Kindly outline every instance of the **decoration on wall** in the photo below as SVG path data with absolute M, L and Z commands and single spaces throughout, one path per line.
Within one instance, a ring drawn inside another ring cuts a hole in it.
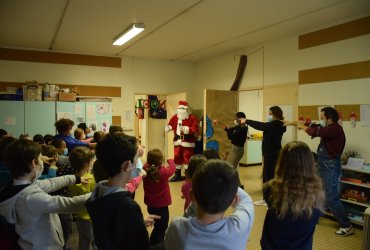
M 101 120 L 101 131 L 105 133 L 108 133 L 109 131 L 109 125 L 110 127 L 109 122 L 108 120 Z
M 89 123 L 88 121 L 88 126 L 92 132 L 96 132 L 97 130 L 98 125 L 97 127 L 97 121 L 90 121 Z
M 109 103 L 99 103 L 101 104 L 96 104 L 96 109 L 98 114 L 107 114 L 111 113 L 111 104 Z
M 164 99 L 160 100 L 157 95 L 150 95 L 149 94 L 148 99 L 138 99 L 136 102 L 135 108 L 135 112 L 139 120 L 140 119 L 144 119 L 144 109 L 149 109 L 149 116 L 150 118 L 159 119 L 167 119 L 166 100 Z
M 149 95 L 148 98 L 150 106 L 149 110 L 150 116 L 151 118 L 158 119 L 166 119 L 167 117 L 167 111 L 165 108 L 165 106 L 166 100 L 162 100 L 162 102 L 161 103 L 156 95 Z

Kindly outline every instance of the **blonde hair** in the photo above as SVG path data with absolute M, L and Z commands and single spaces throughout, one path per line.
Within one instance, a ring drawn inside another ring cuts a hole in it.
M 309 148 L 305 143 L 298 141 L 286 144 L 280 153 L 279 159 L 276 167 L 274 180 L 273 179 L 266 183 L 265 188 L 270 189 L 270 196 L 268 197 L 271 203 L 271 208 L 276 210 L 279 219 L 283 219 L 288 212 L 293 215 L 294 220 L 295 219 L 301 216 L 311 217 L 313 213 L 313 209 L 317 209 L 324 213 L 325 196 L 321 179 L 317 172 L 311 150 Z

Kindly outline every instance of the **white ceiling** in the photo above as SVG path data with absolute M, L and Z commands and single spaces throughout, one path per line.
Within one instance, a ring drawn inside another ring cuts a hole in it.
M 194 62 L 243 48 L 247 48 L 289 35 L 303 33 L 318 27 L 340 22 L 344 20 L 370 15 L 370 0 L 209 0 L 0 0 L 0 47 L 47 50 L 98 55 L 125 56 L 161 60 L 189 61 Z M 114 39 L 134 22 L 146 24 L 145 31 L 128 43 L 120 47 L 111 45 Z

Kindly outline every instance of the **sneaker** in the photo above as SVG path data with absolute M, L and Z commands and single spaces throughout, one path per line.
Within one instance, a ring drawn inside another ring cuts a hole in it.
M 353 234 L 353 227 L 351 226 L 352 227 L 344 228 L 340 228 L 337 232 L 336 230 L 336 235 L 341 236 L 347 236 Z
M 267 206 L 267 204 L 264 199 L 260 199 L 262 200 L 255 201 L 254 204 L 254 205 L 259 206 Z

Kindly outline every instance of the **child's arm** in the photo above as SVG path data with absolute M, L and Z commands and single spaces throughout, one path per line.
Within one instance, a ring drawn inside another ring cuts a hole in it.
M 169 165 L 168 167 L 164 168 L 166 176 L 168 177 L 172 176 L 175 172 L 176 171 L 176 167 L 175 163 L 173 159 L 168 159 L 167 161 Z
M 245 191 L 240 188 L 238 188 L 237 197 L 238 195 L 237 201 L 234 205 L 233 203 L 234 210 L 231 216 L 230 215 L 231 223 L 232 223 L 241 230 L 247 230 L 249 232 L 252 226 L 254 219 L 254 207 L 253 202 L 251 198 Z
M 143 169 L 141 169 L 139 176 L 138 176 L 134 178 L 130 179 L 128 183 L 126 183 L 125 188 L 126 189 L 131 193 L 134 193 L 139 186 L 142 180 L 142 178 L 146 176 L 146 171 Z
M 73 198 L 58 196 L 52 196 L 46 193 L 42 192 L 38 192 L 29 195 L 28 203 L 29 207 L 31 207 L 36 211 L 43 213 L 56 213 L 61 214 L 76 213 L 80 211 L 86 207 L 84 205 L 91 195 L 90 193 L 83 195 L 72 197 Z
M 75 184 L 77 184 L 81 182 L 81 178 L 73 175 L 66 175 L 64 176 L 56 177 L 43 180 L 37 180 L 37 184 L 44 192 L 48 193 L 56 191 L 64 187 L 69 186 Z

